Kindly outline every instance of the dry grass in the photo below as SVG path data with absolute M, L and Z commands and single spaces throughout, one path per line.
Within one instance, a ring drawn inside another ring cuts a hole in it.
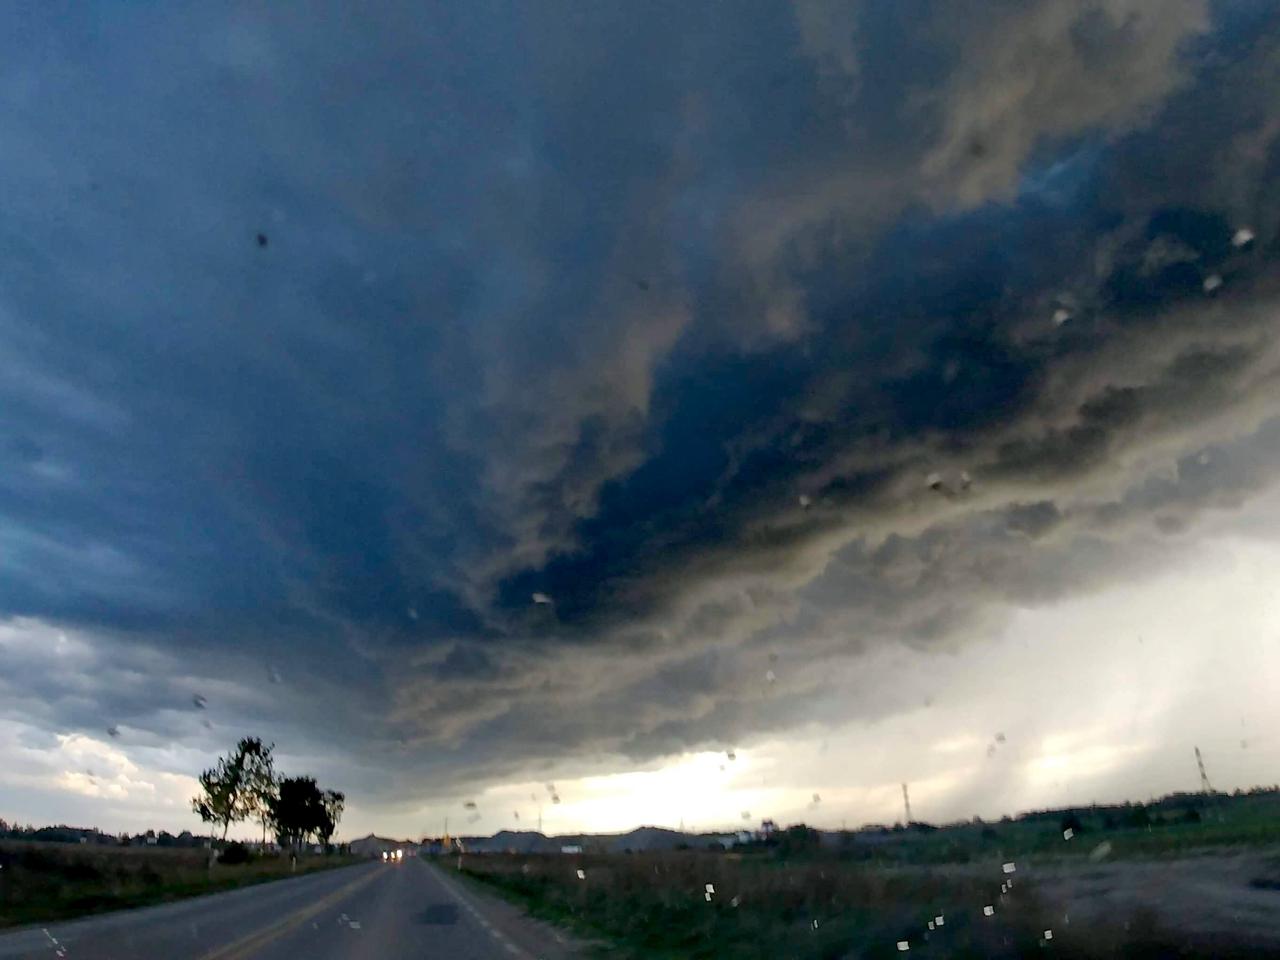
M 1160 931 L 1150 916 L 1117 917 L 1113 925 L 1074 929 L 1061 925 L 1061 911 L 1043 905 L 1031 884 L 1018 881 L 1005 897 L 999 892 L 1004 877 L 998 863 L 974 875 L 945 875 L 928 869 L 890 870 L 825 858 L 789 862 L 765 856 L 737 857 L 695 853 L 651 853 L 623 855 L 472 855 L 463 860 L 464 873 L 525 906 L 534 915 L 605 942 L 604 955 L 655 958 L 737 958 L 827 960 L 902 956 L 897 941 L 908 941 L 911 957 L 1006 958 L 1053 954 L 1076 957 L 1173 957 L 1186 955 L 1184 947 Z M 930 932 L 927 921 L 941 913 L 945 925 Z M 708 882 L 715 889 L 711 902 L 704 897 Z M 983 906 L 994 905 L 994 917 L 984 917 Z M 1052 942 L 1043 940 L 1044 929 L 1053 929 Z
M 1037 946 L 1041 931 L 1038 908 L 1031 893 L 1001 900 L 998 865 L 991 879 L 911 876 L 830 860 L 783 862 L 764 857 L 735 857 L 690 853 L 584 856 L 487 856 L 466 858 L 463 870 L 526 904 L 534 914 L 610 941 L 611 949 L 645 957 L 837 958 L 848 956 L 898 956 L 897 941 L 908 940 L 914 956 L 1019 956 L 1024 949 Z M 988 903 L 998 904 L 998 918 L 985 919 L 981 908 Z M 930 933 L 926 922 L 942 913 L 945 927 Z M 714 886 L 712 901 L 706 901 L 706 884 Z
M 208 851 L 200 848 L 150 848 L 7 841 L 0 842 L 0 927 L 49 921 L 105 911 L 169 901 L 294 875 L 287 857 L 266 857 L 238 866 L 208 865 Z M 352 858 L 316 856 L 299 858 L 296 872 L 300 873 L 353 863 Z

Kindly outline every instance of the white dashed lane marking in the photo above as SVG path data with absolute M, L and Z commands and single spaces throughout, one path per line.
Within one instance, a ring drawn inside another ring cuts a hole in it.
M 491 925 L 451 882 L 440 878 L 441 883 L 453 898 L 470 913 L 477 922 L 482 927 L 513 956 L 524 958 L 530 956 L 510 941 L 498 930 Z

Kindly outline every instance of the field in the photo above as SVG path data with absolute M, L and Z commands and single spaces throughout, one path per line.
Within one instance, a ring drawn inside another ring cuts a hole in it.
M 1280 844 L 1280 793 L 1270 790 L 1239 796 L 1178 795 L 1150 804 L 1073 809 L 1030 814 L 994 822 L 957 824 L 938 829 L 920 828 L 869 836 L 855 833 L 827 835 L 827 844 L 848 859 L 879 864 L 949 864 L 1032 855 L 1040 859 L 1069 859 L 1089 856 L 1100 843 L 1107 842 L 1112 860 L 1191 854 L 1207 848 L 1257 848 Z M 1064 840 L 1063 827 L 1072 826 L 1072 839 Z
M 463 874 L 525 906 L 531 913 L 600 942 L 605 955 L 660 958 L 797 958 L 801 960 L 902 956 L 901 941 L 913 957 L 1020 957 L 1053 953 L 1075 957 L 1274 956 L 1280 954 L 1280 809 L 1275 792 L 1251 797 L 1185 798 L 1151 805 L 1045 813 L 996 823 L 821 836 L 800 828 L 741 852 L 686 851 L 549 855 L 488 854 L 463 856 Z M 1074 823 L 1070 839 L 1064 839 L 1062 821 Z
M 51 921 L 116 909 L 152 904 L 271 880 L 293 875 L 288 857 L 267 857 L 239 865 L 208 865 L 208 851 L 201 848 L 167 849 L 0 840 L 0 927 Z M 309 872 L 355 862 L 350 858 L 331 856 L 299 857 L 297 873 Z
M 1034 867 L 1014 873 L 1015 886 L 1001 894 L 1002 866 L 994 862 L 981 871 L 867 866 L 823 858 L 798 863 L 748 857 L 736 858 L 698 853 L 584 855 L 580 857 L 500 855 L 464 856 L 463 875 L 497 890 L 536 916 L 602 944 L 601 955 L 641 958 L 793 958 L 811 960 L 900 956 L 899 941 L 905 941 L 913 957 L 1025 957 L 1049 952 L 1074 957 L 1275 956 L 1280 948 L 1280 892 L 1265 885 L 1277 882 L 1280 857 L 1245 867 L 1245 877 L 1229 875 L 1225 863 L 1174 861 L 1179 884 L 1122 863 L 1058 873 L 1040 880 Z M 1178 918 L 1167 913 L 1185 909 L 1191 911 Z

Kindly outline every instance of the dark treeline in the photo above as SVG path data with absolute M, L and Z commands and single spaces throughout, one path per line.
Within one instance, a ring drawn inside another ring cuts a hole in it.
M 201 793 L 192 799 L 192 808 L 204 821 L 221 827 L 221 840 L 225 843 L 230 824 L 252 819 L 260 823 L 264 845 L 269 831 L 283 848 L 296 851 L 310 839 L 328 849 L 345 805 L 345 795 L 338 791 L 321 789 L 311 776 L 284 777 L 275 770 L 272 744 L 265 744 L 257 737 L 246 737 L 226 756 L 200 775 Z
M 157 832 L 151 829 L 135 834 L 124 833 L 118 834 L 105 833 L 95 828 L 76 827 L 63 824 L 37 827 L 29 824 L 25 825 L 10 824 L 0 817 L 0 839 L 25 840 L 38 842 L 79 843 L 108 846 L 155 846 L 167 848 L 188 848 L 208 846 L 212 838 L 185 831 L 175 835 L 167 831 Z

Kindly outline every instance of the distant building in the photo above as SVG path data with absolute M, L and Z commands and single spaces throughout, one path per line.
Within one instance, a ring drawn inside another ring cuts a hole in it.
M 350 852 L 354 855 L 375 858 L 380 857 L 383 853 L 406 847 L 411 847 L 415 845 L 408 842 L 379 837 L 373 834 L 351 841 L 349 845 Z

